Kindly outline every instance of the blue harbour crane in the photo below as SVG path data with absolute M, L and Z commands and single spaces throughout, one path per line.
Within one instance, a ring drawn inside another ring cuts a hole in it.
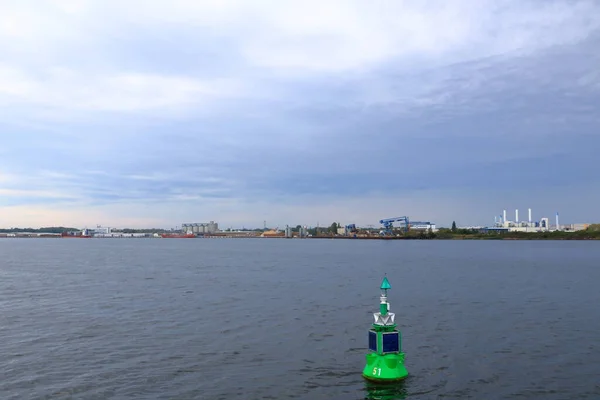
M 383 229 L 381 233 L 382 234 L 392 235 L 393 233 L 393 223 L 396 222 L 402 222 L 404 225 L 404 231 L 407 232 L 410 224 L 409 219 L 407 216 L 401 216 L 403 217 L 398 217 L 383 219 L 378 222 L 383 225 Z

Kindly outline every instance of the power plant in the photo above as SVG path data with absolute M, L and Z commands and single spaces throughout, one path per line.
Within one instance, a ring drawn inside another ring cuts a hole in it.
M 519 221 L 519 210 L 515 208 L 515 220 L 513 221 L 507 219 L 507 211 L 503 209 L 503 215 L 494 217 L 494 230 L 506 230 L 514 232 L 528 232 L 553 231 L 561 230 L 559 223 L 559 215 L 557 211 L 555 225 L 551 227 L 548 217 L 543 217 L 538 221 L 532 221 L 532 209 L 528 207 L 528 221 Z

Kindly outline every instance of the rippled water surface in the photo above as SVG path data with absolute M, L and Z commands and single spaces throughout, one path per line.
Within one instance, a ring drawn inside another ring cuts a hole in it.
M 508 241 L 395 241 L 235 239 L 0 239 L 0 399 L 8 399 L 414 399 L 461 398 L 492 399 L 600 399 L 600 242 Z M 361 377 L 372 314 L 378 307 L 379 284 L 385 272 L 393 286 L 388 297 L 402 331 L 409 377 L 401 386 L 369 386 Z

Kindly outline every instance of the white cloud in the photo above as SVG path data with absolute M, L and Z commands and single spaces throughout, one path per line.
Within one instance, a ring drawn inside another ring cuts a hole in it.
M 51 68 L 44 77 L 36 78 L 12 67 L 0 66 L 0 103 L 15 105 L 19 103 L 57 108 L 66 108 L 78 110 L 113 111 L 134 111 L 160 109 L 174 107 L 205 106 L 214 100 L 241 95 L 244 90 L 235 80 L 217 79 L 206 81 L 178 76 L 166 76 L 154 74 L 132 73 L 119 73 L 112 75 L 88 75 L 79 71 L 63 68 Z
M 67 194 L 56 191 L 47 191 L 31 189 L 6 189 L 0 188 L 0 196 L 8 197 L 27 198 L 46 198 L 44 199 L 53 198 L 57 198 L 64 199 L 69 197 L 70 195 L 72 199 L 76 199 L 71 195 Z
M 173 3 L 151 2 L 144 15 L 147 23 L 162 23 L 166 21 L 218 31 L 225 29 L 242 34 L 236 39 L 243 53 L 251 64 L 277 69 L 282 68 L 331 72 L 369 68 L 390 60 L 401 62 L 404 58 L 427 63 L 452 62 L 521 50 L 533 50 L 583 39 L 593 30 L 600 26 L 599 6 L 592 1 L 572 3 L 564 2 L 527 2 L 467 1 L 374 2 L 339 0 L 325 2 L 315 1 L 261 1 L 257 2 L 233 1 L 220 3 L 218 7 L 212 2 L 177 1 Z M 133 2 L 127 2 L 126 15 L 140 17 Z
M 346 0 L 318 1 L 257 1 L 131 0 L 126 2 L 107 0 L 49 0 L 40 2 L 3 3 L 0 7 L 0 48 L 4 47 L 12 57 L 0 65 L 0 105 L 22 104 L 87 111 L 115 111 L 128 112 L 160 109 L 165 113 L 195 108 L 201 113 L 220 99 L 278 98 L 276 86 L 267 80 L 253 80 L 254 72 L 239 73 L 257 67 L 279 74 L 294 73 L 358 74 L 391 62 L 398 73 L 412 73 L 436 66 L 498 54 L 533 51 L 582 39 L 600 26 L 600 8 L 594 1 L 566 2 L 520 2 L 474 1 L 371 2 Z M 225 72 L 204 78 L 201 68 L 184 74 L 178 71 L 155 73 L 122 67 L 119 58 L 106 50 L 120 47 L 121 38 L 133 38 L 141 32 L 164 32 L 165 37 L 176 31 L 187 32 L 171 44 L 186 53 L 199 52 L 213 40 L 229 38 L 231 47 L 221 49 L 219 55 L 239 53 L 241 64 L 235 66 L 237 77 Z M 378 89 L 384 99 L 391 96 L 383 89 Z M 365 99 L 369 102 L 373 96 L 371 92 Z M 425 103 L 440 100 L 426 98 Z
M 1 172 L 0 173 L 0 182 L 1 184 L 5 184 L 13 182 L 15 182 L 18 180 L 18 176 Z
M 34 44 L 53 47 L 86 40 L 93 44 L 105 34 L 118 40 L 119 35 L 129 35 L 141 26 L 168 31 L 184 27 L 193 33 L 184 45 L 195 48 L 212 35 L 233 37 L 250 63 L 271 68 L 289 68 L 337 71 L 366 67 L 392 59 L 417 57 L 414 61 L 423 61 L 428 58 L 449 57 L 455 61 L 524 49 L 535 49 L 582 39 L 600 24 L 598 5 L 595 1 L 559 2 L 515 1 L 511 2 L 486 0 L 393 2 L 383 1 L 333 0 L 326 2 L 311 0 L 281 2 L 270 0 L 249 2 L 245 1 L 145 0 L 116 1 L 112 0 L 64 1 L 55 0 L 6 6 L 0 24 L 0 36 L 34 40 Z
M 28 78 L 24 72 L 16 68 L 0 64 L 0 96 L 23 97 L 29 96 L 31 94 L 36 90 L 36 84 L 32 80 Z

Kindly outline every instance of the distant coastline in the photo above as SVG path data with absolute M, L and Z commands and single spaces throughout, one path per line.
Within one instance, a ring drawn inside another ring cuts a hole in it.
M 371 236 L 363 237 L 322 235 L 312 238 L 323 239 L 343 239 L 350 240 L 354 239 L 358 240 L 362 239 L 379 240 L 600 240 L 600 230 L 587 230 L 571 232 L 560 231 L 546 232 L 498 232 L 482 233 L 478 231 L 472 231 L 467 233 L 461 232 L 451 232 L 450 230 L 442 229 L 440 231 L 434 232 L 410 232 L 389 237 Z
M 460 234 L 436 236 L 418 235 L 378 236 L 379 235 L 361 236 L 325 235 L 311 236 L 300 238 L 296 237 L 288 238 L 284 236 L 237 235 L 226 233 L 222 233 L 200 236 L 192 239 L 226 239 L 230 238 L 245 239 L 284 239 L 293 240 L 297 239 L 304 240 L 316 239 L 327 240 L 441 240 L 600 240 L 600 234 L 583 234 L 556 232 L 545 232 L 543 233 L 524 233 L 516 235 L 510 234 L 476 234 L 468 235 Z M 14 239 L 51 238 L 60 239 L 66 237 L 77 237 L 75 236 L 61 236 L 60 234 L 46 233 L 36 233 L 30 231 L 19 233 L 4 233 L 0 232 L 0 239 Z M 103 239 L 107 240 L 128 239 L 154 239 L 162 237 L 151 234 L 140 236 L 142 235 L 134 236 L 126 235 L 119 237 L 84 237 L 93 240 Z
M 383 236 L 375 232 L 365 232 L 343 235 L 330 232 L 320 232 L 316 234 L 309 234 L 301 239 L 329 239 L 352 240 L 600 240 L 600 224 L 591 224 L 587 229 L 576 231 L 507 232 L 503 231 L 489 231 L 474 229 L 460 229 L 441 228 L 435 231 L 431 230 L 411 230 L 407 232 L 398 229 L 391 235 Z M 76 236 L 65 236 L 65 232 L 79 231 L 75 228 L 63 227 L 46 227 L 37 229 L 29 228 L 20 228 L 0 229 L 0 238 L 49 238 L 78 237 Z M 266 232 L 258 229 L 250 231 L 221 231 L 216 233 L 199 235 L 198 238 L 237 238 L 286 239 L 284 232 L 270 231 Z M 144 229 L 127 229 L 118 230 L 118 235 L 109 238 L 161 238 L 161 233 L 168 233 L 173 231 L 158 228 Z M 299 237 L 287 237 L 287 239 L 296 239 Z M 92 237 L 97 239 L 110 237 Z
M 310 238 L 311 239 L 329 239 L 352 240 L 447 240 L 445 241 L 452 240 L 600 240 L 600 237 L 542 237 L 538 236 L 522 237 L 481 237 L 457 235 L 453 237 L 433 238 L 405 237 L 375 237 L 377 236 L 369 237 L 361 237 L 357 238 L 340 236 L 334 237 L 319 236 Z

